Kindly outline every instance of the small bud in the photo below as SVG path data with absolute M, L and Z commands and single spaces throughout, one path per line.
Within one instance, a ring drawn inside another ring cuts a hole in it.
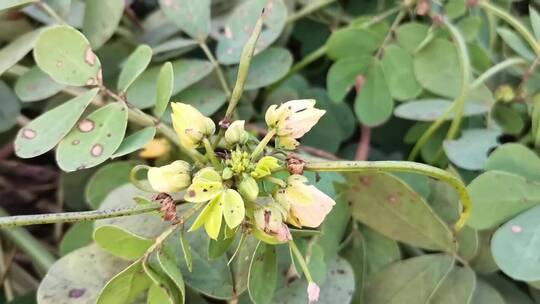
M 416 14 L 420 16 L 424 16 L 428 14 L 431 8 L 430 0 L 419 0 L 421 1 L 417 2 L 416 10 Z
M 275 171 L 281 167 L 279 164 L 278 159 L 274 157 L 270 156 L 265 156 L 259 160 L 256 165 L 254 170 L 251 172 L 251 176 L 257 179 L 259 179 L 272 174 Z
M 497 89 L 495 93 L 495 97 L 497 101 L 501 101 L 505 103 L 508 103 L 514 100 L 516 96 L 515 93 L 514 89 L 509 85 L 503 85 L 498 88 Z
M 320 290 L 319 286 L 315 283 L 313 282 L 309 282 L 307 289 L 309 303 L 311 304 L 312 303 L 318 302 L 319 298 Z
M 244 128 L 245 122 L 244 120 L 240 120 L 233 122 L 226 131 L 225 134 L 225 142 L 226 142 L 228 146 L 233 146 L 237 144 L 245 144 L 249 138 L 249 134 L 246 132 Z
M 225 180 L 227 180 L 231 178 L 232 178 L 233 174 L 233 172 L 230 167 L 225 167 L 223 170 L 222 174 L 222 178 Z
M 185 189 L 189 186 L 191 181 L 190 172 L 190 165 L 184 161 L 178 160 L 168 165 L 160 167 L 153 167 L 148 170 L 148 180 L 151 186 L 155 191 L 168 193 L 181 191 Z
M 215 124 L 211 119 L 201 114 L 197 109 L 190 105 L 182 103 L 171 103 L 173 113 L 171 115 L 174 128 L 179 138 L 181 144 L 185 147 L 190 149 L 199 147 L 202 139 L 213 134 L 215 131 Z
M 255 201 L 259 193 L 259 189 L 257 183 L 254 178 L 249 175 L 245 174 L 243 174 L 243 176 L 242 180 L 238 185 L 238 191 L 242 196 L 242 197 L 248 201 Z

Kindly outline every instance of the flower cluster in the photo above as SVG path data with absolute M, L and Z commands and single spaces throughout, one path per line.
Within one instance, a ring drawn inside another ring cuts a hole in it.
M 314 126 L 326 111 L 315 108 L 315 100 L 294 100 L 282 104 L 270 106 L 265 115 L 268 131 L 264 138 L 260 141 L 245 130 L 245 121 L 239 120 L 232 122 L 223 134 L 214 135 L 216 127 L 213 121 L 191 106 L 183 103 L 172 103 L 172 121 L 181 145 L 188 150 L 198 154 L 208 161 L 193 165 L 181 160 L 177 160 L 166 166 L 149 168 L 147 177 L 152 188 L 157 192 L 171 193 L 184 192 L 184 201 L 203 205 L 202 209 L 189 230 L 196 230 L 203 226 L 210 238 L 216 239 L 232 237 L 239 231 L 250 234 L 264 242 L 272 244 L 284 243 L 293 240 L 289 225 L 300 228 L 304 227 L 315 228 L 319 226 L 335 204 L 334 200 L 309 183 L 298 169 L 292 170 L 287 165 L 287 150 L 293 150 L 299 145 L 298 140 Z M 273 138 L 275 142 L 274 150 L 266 147 Z M 216 147 L 211 144 L 211 140 L 218 141 Z

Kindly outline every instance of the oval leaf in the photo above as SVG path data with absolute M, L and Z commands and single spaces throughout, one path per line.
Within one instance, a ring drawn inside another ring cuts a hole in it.
M 111 38 L 117 28 L 124 11 L 125 1 L 123 0 L 109 0 L 107 1 L 87 1 L 84 12 L 84 19 L 82 29 L 83 32 L 91 43 L 93 49 L 99 49 L 105 42 Z
M 21 101 L 26 102 L 31 102 L 46 99 L 59 93 L 65 86 L 56 82 L 48 75 L 41 71 L 36 65 L 18 78 L 14 87 L 15 92 Z
M 404 49 L 395 45 L 390 45 L 384 49 L 384 56 L 382 60 L 382 66 L 387 84 L 394 99 L 401 100 L 409 100 L 418 96 L 422 92 L 422 88 L 416 79 L 414 72 L 412 56 Z
M 251 260 L 249 272 L 248 286 L 250 299 L 255 303 L 259 304 L 272 303 L 272 299 L 277 285 L 277 258 L 275 246 L 266 244 L 260 241 Z
M 129 87 L 137 78 L 147 67 L 152 57 L 152 50 L 149 46 L 145 45 L 141 45 L 136 48 L 129 56 L 124 63 L 118 79 L 117 87 L 119 91 L 125 92 Z
M 173 89 L 174 83 L 174 74 L 172 65 L 169 61 L 161 67 L 157 80 L 156 89 L 156 104 L 154 110 L 154 114 L 157 118 L 161 118 L 165 111 L 167 107 L 171 97 Z
M 0 99 L 2 104 L 0 108 L 0 133 L 8 130 L 17 124 L 17 119 L 20 114 L 21 106 L 20 102 L 9 86 L 4 82 L 0 80 Z
M 366 75 L 366 79 L 355 99 L 354 108 L 359 121 L 363 124 L 371 127 L 379 125 L 385 122 L 392 114 L 394 104 L 380 63 L 378 62 L 374 62 L 369 69 Z
M 159 3 L 164 14 L 184 32 L 193 38 L 203 41 L 207 36 L 210 30 L 210 0 L 199 0 L 195 1 L 189 0 L 160 0 Z
M 156 127 L 151 126 L 140 130 L 130 135 L 123 140 L 121 144 L 115 152 L 110 158 L 115 158 L 126 155 L 133 152 L 143 148 L 150 141 L 154 138 L 156 131 Z
M 101 248 L 114 255 L 120 257 L 131 260 L 141 257 L 154 242 L 154 240 L 148 239 L 135 235 L 124 229 L 118 226 L 110 225 L 101 225 L 95 229 L 93 237 L 96 242 Z

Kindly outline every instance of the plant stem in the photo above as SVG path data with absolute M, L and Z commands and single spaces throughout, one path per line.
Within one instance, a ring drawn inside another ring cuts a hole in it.
M 297 246 L 294 242 L 295 241 L 289 241 L 288 243 L 291 251 L 297 259 L 304 274 L 305 275 L 308 282 L 313 282 L 313 279 L 310 272 L 305 260 Z
M 375 57 L 380 59 L 383 54 L 384 47 L 385 47 L 388 42 L 389 42 L 400 23 L 406 15 L 406 11 L 402 10 L 401 9 L 392 24 L 387 34 L 376 53 Z
M 291 15 L 287 18 L 287 23 L 289 24 L 294 22 L 318 10 L 336 1 L 337 0 L 320 0 L 317 2 L 312 4 L 305 7 L 299 11 L 296 12 Z
M 450 173 L 441 169 L 420 163 L 404 161 L 375 161 L 371 162 L 367 161 L 333 161 L 331 162 L 308 162 L 305 166 L 305 170 L 320 172 L 332 171 L 337 172 L 405 172 L 421 174 L 444 181 L 453 187 L 459 195 L 462 206 L 462 211 L 458 220 L 454 227 L 457 232 L 463 227 L 470 216 L 472 206 L 472 202 L 465 186 L 461 180 Z
M 140 180 L 137 177 L 137 173 L 142 170 L 149 170 L 151 167 L 147 165 L 137 165 L 131 169 L 130 174 L 130 181 L 136 188 L 146 192 L 156 192 L 156 191 L 146 184 L 145 184 Z
M 263 151 L 273 137 L 276 133 L 276 131 L 272 129 L 273 130 L 269 130 L 269 131 L 259 143 L 254 150 L 250 158 L 253 161 L 255 161 Z
M 258 19 L 250 36 L 243 48 L 239 65 L 236 82 L 228 104 L 228 106 L 224 117 L 222 121 L 229 122 L 231 119 L 242 96 L 249 71 L 250 64 L 253 57 L 258 39 L 262 30 L 263 22 L 263 14 Z M 224 135 L 224 129 L 221 128 L 213 144 L 215 148 Z
M 495 65 L 491 67 L 475 79 L 471 85 L 471 89 L 475 88 L 487 81 L 487 80 L 503 70 L 515 65 L 527 64 L 527 61 L 521 58 L 517 57 L 513 57 L 500 62 Z
M 65 20 L 56 13 L 47 3 L 42 0 L 38 0 L 35 4 L 40 8 L 47 14 L 54 19 L 57 23 L 61 25 L 65 25 L 66 24 Z
M 47 224 L 86 221 L 127 216 L 136 215 L 151 212 L 160 209 L 161 205 L 159 204 L 153 204 L 151 205 L 145 205 L 105 210 L 86 211 L 78 212 L 54 213 L 46 214 L 28 215 L 10 216 L 0 217 L 0 228 L 6 228 L 20 226 Z
M 220 162 L 217 158 L 214 150 L 211 143 L 210 143 L 209 139 L 205 137 L 203 140 L 203 143 L 206 151 L 206 155 L 209 159 L 213 166 L 217 169 L 221 166 Z
M 206 42 L 202 40 L 198 42 L 200 47 L 211 62 L 213 65 L 216 71 L 216 73 L 223 89 L 228 97 L 232 96 L 231 95 L 231 92 L 225 76 L 223 71 L 219 63 L 210 50 Z
M 10 240 L 19 248 L 29 256 L 36 265 L 40 272 L 45 273 L 57 259 L 37 240 L 27 231 L 21 228 L 15 228 L 13 229 L 0 229 L 0 231 L 6 238 Z M 13 219 L 0 207 L 0 222 L 6 222 L 7 219 Z M 0 228 L 9 227 L 0 225 Z
M 483 0 L 479 4 L 486 12 L 491 13 L 504 20 L 510 25 L 524 38 L 534 51 L 537 57 L 540 57 L 540 44 L 530 32 L 520 21 L 504 10 L 495 5 L 492 4 L 487 1 Z

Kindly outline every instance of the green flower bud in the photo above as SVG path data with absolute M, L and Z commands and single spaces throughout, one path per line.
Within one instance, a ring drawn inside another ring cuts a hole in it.
M 226 180 L 230 179 L 233 175 L 233 172 L 231 168 L 227 167 L 226 166 L 223 170 L 222 174 L 222 178 L 225 180 Z
M 242 180 L 239 184 L 238 187 L 238 191 L 242 196 L 242 197 L 248 201 L 255 201 L 259 193 L 259 189 L 257 183 L 254 178 L 246 174 L 243 174 L 243 176 Z
M 257 179 L 259 179 L 272 174 L 275 171 L 280 168 L 280 166 L 278 161 L 279 160 L 274 157 L 269 156 L 265 156 L 258 161 L 256 166 L 253 172 L 251 172 L 251 176 Z
M 225 133 L 225 140 L 228 146 L 233 146 L 237 144 L 245 144 L 249 138 L 249 134 L 246 132 L 244 128 L 245 122 L 244 120 L 237 120 L 239 121 L 235 121 L 230 125 Z
M 190 165 L 184 161 L 179 160 L 165 166 L 150 168 L 148 172 L 148 181 L 154 190 L 160 192 L 168 192 L 168 193 L 181 191 L 185 189 L 190 185 L 191 181 L 190 171 L 191 171 Z

